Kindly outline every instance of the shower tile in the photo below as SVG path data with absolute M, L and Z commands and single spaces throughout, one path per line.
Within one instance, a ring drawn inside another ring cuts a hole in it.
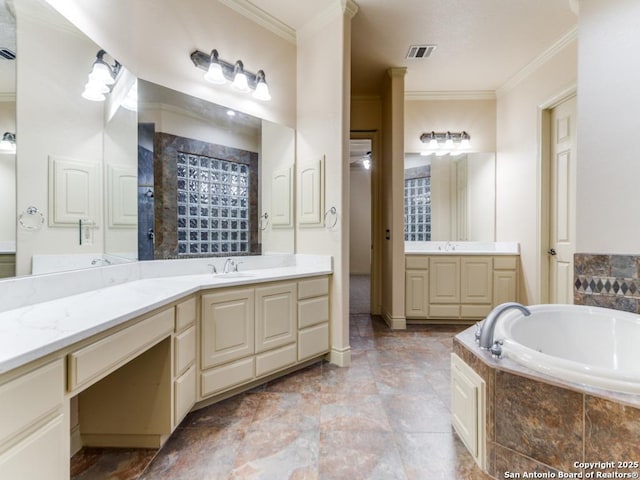
M 495 384 L 495 421 L 496 425 L 495 438 L 499 444 L 549 465 L 555 465 L 566 471 L 570 471 L 575 460 L 582 458 L 583 438 L 583 396 L 578 393 L 497 370 Z
M 630 255 L 611 255 L 611 271 L 610 275 L 616 277 L 638 278 L 638 274 L 637 257 Z

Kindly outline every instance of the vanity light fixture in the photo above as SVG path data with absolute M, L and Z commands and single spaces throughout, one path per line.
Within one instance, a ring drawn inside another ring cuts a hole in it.
M 440 156 L 470 149 L 470 136 L 466 131 L 458 132 L 433 132 L 435 131 L 423 133 L 420 137 L 420 141 L 427 144 L 427 150 L 420 153 L 423 155 L 427 155 L 434 153 L 439 156 Z
M 253 97 L 259 100 L 266 101 L 272 100 L 266 80 L 265 71 L 259 70 L 255 74 L 244 69 L 243 61 L 239 60 L 234 63 L 230 63 L 219 58 L 219 54 L 217 50 L 213 49 L 210 54 L 197 50 L 191 53 L 190 57 L 193 63 L 196 67 L 206 71 L 204 76 L 205 80 L 211 83 L 219 85 L 229 83 L 236 90 L 245 93 L 252 93 Z
M 3 135 L 2 140 L 0 140 L 0 153 L 5 153 L 16 154 L 16 138 L 15 133 L 5 132 Z
M 93 101 L 104 101 L 107 94 L 111 91 L 111 87 L 114 83 L 121 68 L 121 64 L 115 59 L 113 65 L 108 64 L 104 58 L 106 51 L 101 49 L 97 54 L 88 77 L 88 81 L 82 94 L 83 98 Z

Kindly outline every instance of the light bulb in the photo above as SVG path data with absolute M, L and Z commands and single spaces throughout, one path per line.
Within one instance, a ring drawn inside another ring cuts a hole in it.
M 242 72 L 236 72 L 232 86 L 238 91 L 246 93 L 250 91 L 250 89 L 248 85 L 248 81 L 246 75 Z
M 271 100 L 271 97 L 268 86 L 265 81 L 259 81 L 257 84 L 256 89 L 253 94 L 253 97 L 259 100 L 266 101 Z
M 211 62 L 207 72 L 204 76 L 205 80 L 213 84 L 222 84 L 227 83 L 223 73 L 222 68 L 220 64 L 216 62 Z
M 363 161 L 363 165 L 366 170 L 369 170 L 371 165 L 371 163 L 370 159 L 366 158 Z
M 112 85 L 116 82 L 113 77 L 111 69 L 103 60 L 97 59 L 94 63 L 89 78 L 92 81 L 97 81 L 102 83 L 106 85 Z

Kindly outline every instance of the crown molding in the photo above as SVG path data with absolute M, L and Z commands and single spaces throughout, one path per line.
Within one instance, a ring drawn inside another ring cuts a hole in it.
M 353 0 L 340 0 L 341 4 L 342 11 L 351 19 L 356 15 L 359 9 L 359 7 L 355 1 Z
M 496 90 L 496 93 L 498 97 L 503 95 L 509 92 L 551 59 L 570 44 L 577 40 L 577 26 L 575 26 L 564 35 L 550 47 L 543 52 Z
M 418 101 L 451 100 L 496 100 L 496 95 L 495 91 L 487 90 L 480 90 L 476 91 L 409 91 L 405 92 L 405 101 Z
M 269 30 L 292 44 L 296 44 L 296 31 L 292 28 L 266 12 L 252 4 L 247 0 L 217 0 L 221 3 L 232 9 L 243 16 Z

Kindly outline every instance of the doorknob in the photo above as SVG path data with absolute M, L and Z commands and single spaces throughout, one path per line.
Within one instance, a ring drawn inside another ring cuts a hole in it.
M 551 248 L 546 252 L 550 255 L 555 256 L 557 253 L 555 249 L 553 248 Z

